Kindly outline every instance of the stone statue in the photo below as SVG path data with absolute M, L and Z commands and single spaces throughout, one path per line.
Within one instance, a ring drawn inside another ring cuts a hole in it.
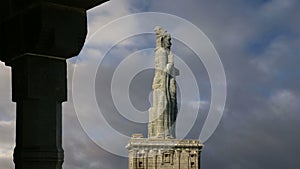
M 153 92 L 153 101 L 152 106 L 149 111 L 150 120 L 148 126 L 148 138 L 143 138 L 143 134 L 133 134 L 129 142 L 126 146 L 129 152 L 128 157 L 129 157 L 128 166 L 129 169 L 176 169 L 200 169 L 200 155 L 203 144 L 198 140 L 175 139 L 175 123 L 178 111 L 177 109 L 176 86 L 176 81 L 175 77 L 179 75 L 179 70 L 174 67 L 174 57 L 170 50 L 171 50 L 171 37 L 169 33 L 160 27 L 155 27 L 156 37 L 155 60 L 155 72 L 152 86 Z
M 162 27 L 155 27 L 156 37 L 155 62 L 155 73 L 152 86 L 153 92 L 153 104 L 149 111 L 150 116 L 150 120 L 148 128 L 148 134 L 149 138 L 175 138 L 175 123 L 177 115 L 178 110 L 177 109 L 176 86 L 176 82 L 175 77 L 179 75 L 179 71 L 174 66 L 174 57 L 170 50 L 171 48 L 171 37 L 169 33 L 161 28 Z

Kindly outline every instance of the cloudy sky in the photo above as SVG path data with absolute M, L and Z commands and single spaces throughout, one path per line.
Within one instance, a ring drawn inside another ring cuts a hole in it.
M 300 92 L 298 88 L 300 84 L 300 25 L 299 21 L 300 13 L 300 1 L 296 0 L 190 0 L 113 0 L 88 11 L 88 19 L 89 31 L 86 44 L 81 54 L 76 58 L 68 60 L 68 87 L 69 101 L 63 104 L 63 145 L 65 152 L 64 169 L 104 169 L 127 168 L 127 158 L 117 153 L 127 151 L 120 147 L 132 133 L 142 133 L 146 135 L 145 113 L 133 114 L 128 107 L 133 107 L 140 112 L 147 111 L 151 104 L 151 83 L 153 76 L 153 69 L 140 70 L 133 78 L 129 78 L 130 83 L 127 89 L 125 83 L 127 78 L 114 72 L 134 71 L 137 66 L 143 64 L 150 67 L 153 63 L 153 52 L 155 36 L 151 31 L 155 22 L 161 24 L 162 19 L 148 16 L 147 21 L 135 16 L 125 20 L 123 16 L 148 12 L 171 14 L 191 23 L 203 32 L 209 39 L 218 53 L 226 75 L 227 92 L 225 109 L 221 120 L 213 135 L 206 140 L 202 155 L 202 168 L 243 169 L 261 168 L 266 169 L 291 169 L 300 167 L 300 152 L 298 128 L 300 127 Z M 207 68 L 195 52 L 198 48 L 191 45 L 201 46 L 206 44 L 193 35 L 186 24 L 175 24 L 170 21 L 162 25 L 172 34 L 180 36 L 193 37 L 187 42 L 179 38 L 172 38 L 173 45 L 172 49 L 177 58 L 176 62 L 182 73 L 178 78 L 179 89 L 180 107 L 184 112 L 179 114 L 178 135 L 187 138 L 198 139 L 210 106 L 212 84 L 210 84 Z M 15 127 L 15 104 L 11 102 L 11 76 L 10 69 L 0 62 L 0 168 L 14 169 L 12 158 L 12 151 L 14 147 Z M 84 103 L 90 98 L 79 92 L 87 93 L 91 92 L 95 93 L 96 103 L 99 110 L 94 109 L 90 103 Z M 195 97 L 192 83 L 194 79 L 201 97 Z M 92 115 L 100 111 L 105 122 L 100 121 Z M 95 70 L 93 66 L 98 59 L 102 59 Z M 111 133 L 109 129 L 114 129 L 120 136 Z M 106 147 L 106 142 L 116 146 Z M 126 98 L 130 101 L 130 106 L 125 102 Z M 84 125 L 85 121 L 89 121 L 91 125 Z M 192 71 L 185 70 L 186 66 Z M 196 111 L 197 119 L 193 116 Z M 130 36 L 124 36 L 129 32 Z

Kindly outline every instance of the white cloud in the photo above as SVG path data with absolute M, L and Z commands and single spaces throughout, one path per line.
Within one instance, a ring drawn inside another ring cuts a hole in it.
M 88 37 L 101 27 L 110 22 L 120 17 L 130 14 L 130 7 L 128 2 L 123 0 L 110 0 L 110 1 L 104 4 L 88 10 L 87 14 L 89 22 L 88 23 L 88 31 L 89 29 Z M 111 33 L 107 35 L 110 36 L 114 35 L 115 34 Z
M 296 63 L 299 59 L 296 52 L 300 50 L 296 47 L 299 41 L 289 37 L 283 36 L 279 36 L 275 38 L 264 48 L 264 49 L 263 53 L 252 60 L 251 59 L 251 63 L 255 66 L 263 73 L 268 77 L 272 77 L 276 76 L 279 72 L 284 73 L 282 69 L 288 70 L 293 69 L 295 70 L 297 66 L 293 64 Z M 294 58 L 294 62 L 290 62 L 292 58 L 293 60 Z
M 282 116 L 286 116 L 284 117 L 289 118 L 289 116 L 294 116 L 297 112 L 299 108 L 300 98 L 295 95 L 290 91 L 286 89 L 283 89 L 276 92 L 270 97 L 270 101 L 269 101 L 272 112 L 273 112 L 277 115 Z
M 15 127 L 15 122 L 13 121 L 0 121 L 0 133 L 1 137 L 0 142 L 1 145 L 0 150 L 0 159 L 7 159 L 12 158 L 13 154 L 13 150 L 15 145 L 14 143 Z M 1 163 L 0 166 L 1 168 Z

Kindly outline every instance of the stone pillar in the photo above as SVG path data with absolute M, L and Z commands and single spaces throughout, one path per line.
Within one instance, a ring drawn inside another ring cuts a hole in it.
M 62 107 L 61 103 L 66 100 L 67 95 L 66 90 L 66 64 L 65 60 L 49 58 L 37 55 L 26 54 L 12 63 L 12 79 L 13 101 L 17 102 L 16 137 L 16 145 L 14 153 L 14 160 L 16 169 L 33 169 L 50 168 L 57 169 L 61 168 L 63 162 L 64 152 L 62 148 Z
M 138 161 L 138 149 L 134 149 L 133 156 L 133 169 L 137 169 L 138 167 L 138 163 L 137 165 Z
M 160 152 L 159 155 L 161 156 L 160 159 L 161 161 L 160 162 L 161 166 L 164 165 L 164 154 L 165 150 L 162 148 L 158 151 Z
M 147 148 L 145 148 L 144 152 L 145 150 L 145 158 L 144 156 L 145 160 L 145 168 L 148 169 L 149 169 L 149 149 Z
M 181 165 L 181 151 L 183 150 L 180 149 L 178 149 L 176 150 L 177 154 L 176 152 L 177 156 L 177 163 L 178 161 L 177 166 L 178 164 L 177 168 L 180 169 Z
M 14 152 L 14 160 L 16 169 L 61 169 L 64 157 L 64 152 L 62 146 L 62 102 L 67 101 L 67 84 L 66 59 L 78 55 L 84 43 L 87 32 L 86 13 L 86 7 L 90 7 L 104 2 L 107 0 L 85 1 L 66 1 L 64 0 L 54 3 L 46 1 L 27 1 L 11 0 L 7 9 L 10 10 L 4 20 L 0 20 L 0 60 L 5 62 L 5 64 L 12 67 L 12 99 L 17 104 L 16 127 L 16 146 Z
M 171 158 L 170 156 L 171 160 L 170 158 L 171 162 L 170 161 L 171 165 L 174 165 L 174 160 L 175 150 L 173 149 L 170 150 Z
M 185 150 L 187 154 L 187 164 L 188 168 L 186 169 L 190 169 L 190 149 L 187 149 Z
M 159 168 L 158 167 L 158 162 L 157 158 L 158 150 L 156 149 L 153 150 L 154 154 L 154 161 L 153 159 L 154 165 L 153 164 L 154 168 L 155 169 Z
M 201 150 L 200 150 L 196 153 L 198 154 L 197 165 L 198 169 L 201 169 Z

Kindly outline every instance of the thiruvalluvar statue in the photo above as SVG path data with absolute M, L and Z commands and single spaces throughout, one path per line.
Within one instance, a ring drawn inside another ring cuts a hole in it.
M 169 138 L 175 138 L 175 124 L 178 111 L 177 107 L 176 86 L 176 82 L 175 77 L 179 75 L 179 70 L 174 67 L 174 57 L 171 51 L 171 37 L 169 33 L 160 27 L 156 26 L 154 30 L 156 34 L 155 63 L 155 73 L 152 86 L 153 92 L 153 99 L 152 106 L 149 110 L 149 115 L 148 138 L 162 138 L 164 139 Z

